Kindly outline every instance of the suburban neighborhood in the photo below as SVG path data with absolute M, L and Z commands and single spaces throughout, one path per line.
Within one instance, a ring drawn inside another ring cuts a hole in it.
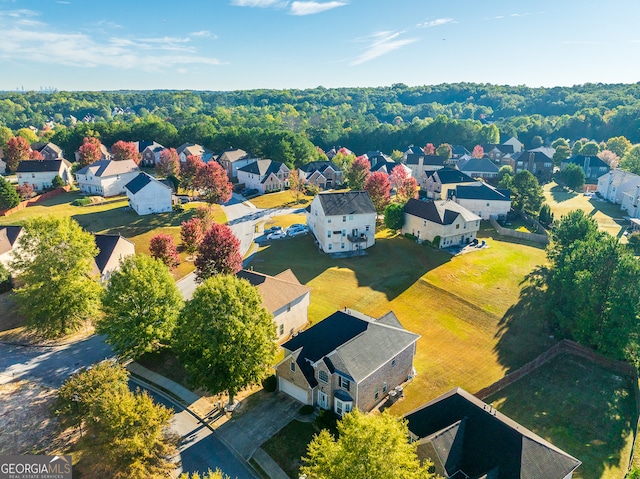
M 406 447 L 414 478 L 623 478 L 637 467 L 636 430 L 638 414 L 636 267 L 640 246 L 640 176 L 624 162 L 607 161 L 618 140 L 518 140 L 514 135 L 500 135 L 503 141 L 461 145 L 420 141 L 389 151 L 336 145 L 325 150 L 315 145 L 312 156 L 283 162 L 231 145 L 217 151 L 195 141 L 164 147 L 160 138 L 120 139 L 104 146 L 98 137 L 84 137 L 77 151 L 66 151 L 51 141 L 30 143 L 15 134 L 6 143 L 0 189 L 0 393 L 0 430 L 2 454 L 44 453 L 70 456 L 83 477 L 101 477 L 145 467 L 149 477 L 202 477 L 208 470 L 238 478 L 320 478 L 326 452 L 360 444 L 364 456 L 379 444 L 391 457 Z M 125 433 L 116 425 L 138 408 L 158 416 L 152 421 L 139 416 Z M 94 466 L 88 459 L 103 455 L 114 465 Z M 108 454 L 136 457 L 125 465 Z M 24 147 L 23 156 L 14 161 L 14 144 Z M 362 440 L 350 436 L 378 426 Z M 139 443 L 131 449 L 120 449 L 132 437 Z M 160 458 L 142 465 L 144 456 Z

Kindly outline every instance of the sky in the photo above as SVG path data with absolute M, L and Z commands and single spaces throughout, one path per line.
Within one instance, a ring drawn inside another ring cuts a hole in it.
M 0 90 L 39 90 L 45 88 L 64 90 L 176 89 L 201 90 L 223 90 L 369 86 L 387 86 L 398 82 L 413 86 L 460 82 L 539 86 L 567 86 L 586 83 L 634 83 L 640 81 L 640 0 L 543 0 L 533 1 L 507 0 L 155 0 L 0 0 Z

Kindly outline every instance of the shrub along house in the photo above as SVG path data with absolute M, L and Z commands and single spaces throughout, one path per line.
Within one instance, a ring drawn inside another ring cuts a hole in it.
M 20 185 L 25 184 L 29 184 L 33 185 L 35 191 L 41 191 L 53 188 L 53 179 L 57 176 L 61 177 L 65 184 L 70 184 L 73 180 L 71 171 L 72 167 L 70 162 L 63 158 L 51 160 L 29 160 L 21 161 L 16 170 L 17 181 Z
M 410 234 L 420 240 L 432 242 L 438 238 L 437 246 L 441 248 L 445 247 L 468 244 L 475 239 L 480 226 L 480 217 L 453 201 L 448 200 L 424 201 L 410 199 L 404 207 L 405 222 L 402 228 L 402 234 Z
M 377 319 L 346 309 L 335 313 L 283 344 L 285 357 L 276 367 L 278 389 L 303 403 L 331 410 L 341 416 L 356 407 L 365 412 L 369 411 L 386 398 L 389 392 L 409 379 L 413 374 L 413 360 L 416 350 L 416 343 L 420 336 L 404 329 L 392 311 Z

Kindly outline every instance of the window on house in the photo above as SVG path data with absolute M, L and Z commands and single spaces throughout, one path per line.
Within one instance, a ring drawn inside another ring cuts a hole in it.
M 346 235 L 346 229 L 343 229 L 341 234 L 344 236 Z
M 331 219 L 330 217 L 327 221 L 329 224 L 333 221 Z
M 290 370 L 293 372 L 295 372 L 296 369 L 295 362 L 292 361 L 290 364 Z
M 287 306 L 287 312 L 290 312 L 291 310 L 291 304 L 290 302 Z
M 393 358 L 391 364 L 391 365 L 393 368 L 396 364 L 396 358 Z
M 353 220 L 353 215 L 349 215 L 349 219 L 350 221 Z
M 318 379 L 322 382 L 327 383 L 328 381 L 328 374 L 327 372 L 323 370 L 319 370 L 318 375 Z
M 343 243 L 341 243 L 341 249 L 344 249 L 345 248 L 345 244 Z
M 365 226 L 365 231 L 368 231 L 366 232 L 370 231 L 370 226 L 368 225 Z
M 343 216 L 342 219 L 343 222 L 346 222 L 346 216 Z
M 386 392 L 388 388 L 386 381 L 385 383 L 384 381 L 382 388 L 383 393 L 387 393 Z
M 379 399 L 379 391 L 377 387 L 375 391 L 374 399 L 377 400 Z
M 459 229 L 459 226 L 461 225 L 457 224 L 456 225 L 456 229 Z
M 339 387 L 348 391 L 350 390 L 350 382 L 349 380 L 344 378 L 341 376 L 339 376 Z
M 328 231 L 327 236 L 329 238 L 331 238 L 331 231 Z
M 333 249 L 332 248 L 332 244 L 329 244 L 328 247 L 329 250 Z
M 279 334 L 281 337 L 284 333 L 284 324 L 280 324 L 279 329 Z

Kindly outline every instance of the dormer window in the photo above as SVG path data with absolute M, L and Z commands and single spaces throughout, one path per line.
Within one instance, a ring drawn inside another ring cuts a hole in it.
M 318 375 L 319 382 L 320 381 L 326 383 L 328 382 L 328 375 L 326 371 L 324 370 L 319 370 Z

